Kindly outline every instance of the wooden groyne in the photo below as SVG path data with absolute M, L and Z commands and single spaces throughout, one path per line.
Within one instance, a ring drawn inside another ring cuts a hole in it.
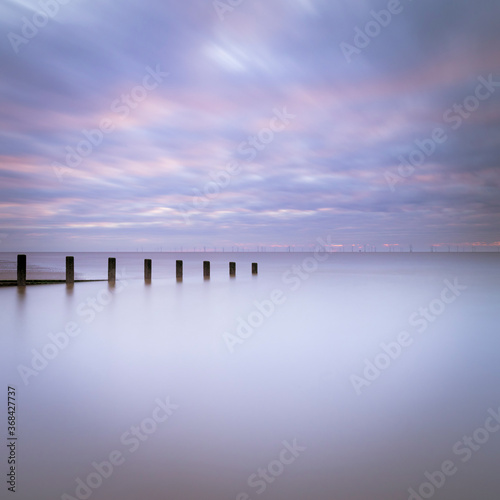
M 209 279 L 210 277 L 210 262 L 208 261 L 203 261 L 203 275 L 204 279 Z
M 116 258 L 108 258 L 108 279 L 75 279 L 75 260 L 73 256 L 66 256 L 66 280 L 39 279 L 27 280 L 27 256 L 23 254 L 17 255 L 17 280 L 0 280 L 0 286 L 16 286 L 23 287 L 29 285 L 58 284 L 65 284 L 72 287 L 75 283 L 88 282 L 99 282 L 106 281 L 113 285 L 116 280 Z M 152 259 L 145 259 L 144 264 L 144 279 L 146 283 L 150 283 L 152 279 Z M 183 277 L 183 260 L 176 260 L 175 265 L 175 276 L 178 282 L 182 281 Z M 206 281 L 210 279 L 210 261 L 203 261 L 203 277 Z M 236 276 L 236 262 L 229 262 L 229 276 L 233 278 Z M 258 275 L 258 263 L 251 263 L 251 270 L 252 275 Z
M 181 260 L 176 260 L 176 279 L 179 281 L 183 279 L 183 261 Z
M 26 255 L 18 255 L 17 258 L 17 285 L 20 286 L 25 286 L 26 284 L 27 268 L 27 259 Z
M 95 279 L 75 280 L 74 275 L 74 256 L 66 256 L 66 279 L 63 280 L 59 279 L 27 279 L 27 256 L 23 254 L 17 255 L 17 280 L 0 280 L 0 286 L 19 286 L 21 287 L 29 285 L 61 284 L 66 284 L 71 287 L 75 283 L 88 282 L 109 281 L 104 279 Z
M 73 284 L 75 280 L 74 279 L 74 257 L 70 256 L 66 256 L 66 284 Z
M 144 266 L 144 277 L 145 281 L 150 282 L 152 277 L 152 260 L 150 259 L 145 259 Z
M 114 284 L 116 279 L 116 258 L 109 258 L 108 261 L 108 282 Z

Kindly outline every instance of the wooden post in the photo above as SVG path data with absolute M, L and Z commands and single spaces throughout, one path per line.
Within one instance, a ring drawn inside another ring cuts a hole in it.
M 229 273 L 231 277 L 235 277 L 236 275 L 236 263 L 234 262 L 229 262 Z
M 108 258 L 108 282 L 115 284 L 116 274 L 116 258 Z
M 145 281 L 151 281 L 152 273 L 152 260 L 150 259 L 145 259 L 144 266 L 144 275 Z
M 26 286 L 26 271 L 27 263 L 26 265 L 27 260 L 26 255 L 18 255 L 17 258 L 17 285 L 20 286 Z
M 258 264 L 256 263 L 252 263 L 252 274 L 254 275 L 258 274 Z
M 210 262 L 208 261 L 203 261 L 203 275 L 205 279 L 211 278 L 210 277 Z
M 176 260 L 176 277 L 178 280 L 182 280 L 183 276 L 183 261 L 181 260 Z
M 74 284 L 74 257 L 72 256 L 67 256 L 66 259 L 66 283 L 69 284 Z

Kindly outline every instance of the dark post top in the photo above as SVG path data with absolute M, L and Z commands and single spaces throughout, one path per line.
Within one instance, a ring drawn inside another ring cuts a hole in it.
M 208 261 L 203 261 L 203 273 L 204 277 L 210 277 L 210 262 Z
M 115 282 L 116 276 L 116 258 L 108 258 L 108 281 L 111 282 Z
M 176 278 L 182 278 L 183 276 L 183 261 L 181 260 L 176 260 Z
M 66 256 L 66 283 L 69 284 L 73 284 L 74 282 L 74 257 L 72 256 Z
M 26 275 L 27 259 L 26 255 L 22 254 L 17 256 L 17 285 L 20 286 L 25 286 L 26 284 Z

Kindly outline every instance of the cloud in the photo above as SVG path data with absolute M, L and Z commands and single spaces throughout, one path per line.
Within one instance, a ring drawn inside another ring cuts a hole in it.
M 498 78 L 500 7 L 497 1 L 400 2 L 404 9 L 348 63 L 339 45 L 352 42 L 357 28 L 363 29 L 376 11 L 387 8 L 387 1 L 276 0 L 243 2 L 221 21 L 210 2 L 195 0 L 188 4 L 170 1 L 122 2 L 72 0 L 63 6 L 16 54 L 7 35 L 21 32 L 24 17 L 30 21 L 38 8 L 36 3 L 10 1 L 0 6 L 0 56 L 2 60 L 0 123 L 0 176 L 1 226 L 16 233 L 11 245 L 32 244 L 34 249 L 55 249 L 66 241 L 79 242 L 97 251 L 110 241 L 134 248 L 136 239 L 160 246 L 167 227 L 172 244 L 289 244 L 313 241 L 315 236 L 333 228 L 341 244 L 410 241 L 423 247 L 439 242 L 498 241 L 500 91 L 496 91 L 454 130 L 445 118 L 445 112 L 474 93 L 480 76 Z M 439 126 L 446 131 L 448 140 L 391 191 L 384 174 L 397 171 L 401 155 L 407 156 Z M 240 150 L 267 128 L 275 110 L 285 108 L 296 117 L 267 144 L 260 143 L 251 162 Z M 204 206 L 195 206 L 197 197 L 230 162 L 240 164 L 239 173 Z M 88 131 L 97 130 L 104 119 L 114 125 L 76 166 L 67 166 L 68 151 L 83 150 Z M 148 70 L 160 66 L 169 76 L 139 101 L 129 98 Z M 116 103 L 130 102 L 127 115 L 118 112 Z

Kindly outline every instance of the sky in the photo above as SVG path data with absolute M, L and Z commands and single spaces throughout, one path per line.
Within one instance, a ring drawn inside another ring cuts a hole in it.
M 425 250 L 469 245 L 494 250 L 500 247 L 500 4 L 497 0 L 187 0 L 4 0 L 0 5 L 0 251 L 84 251 L 216 248 L 266 249 L 307 248 L 322 238 L 335 250 L 340 245 Z

